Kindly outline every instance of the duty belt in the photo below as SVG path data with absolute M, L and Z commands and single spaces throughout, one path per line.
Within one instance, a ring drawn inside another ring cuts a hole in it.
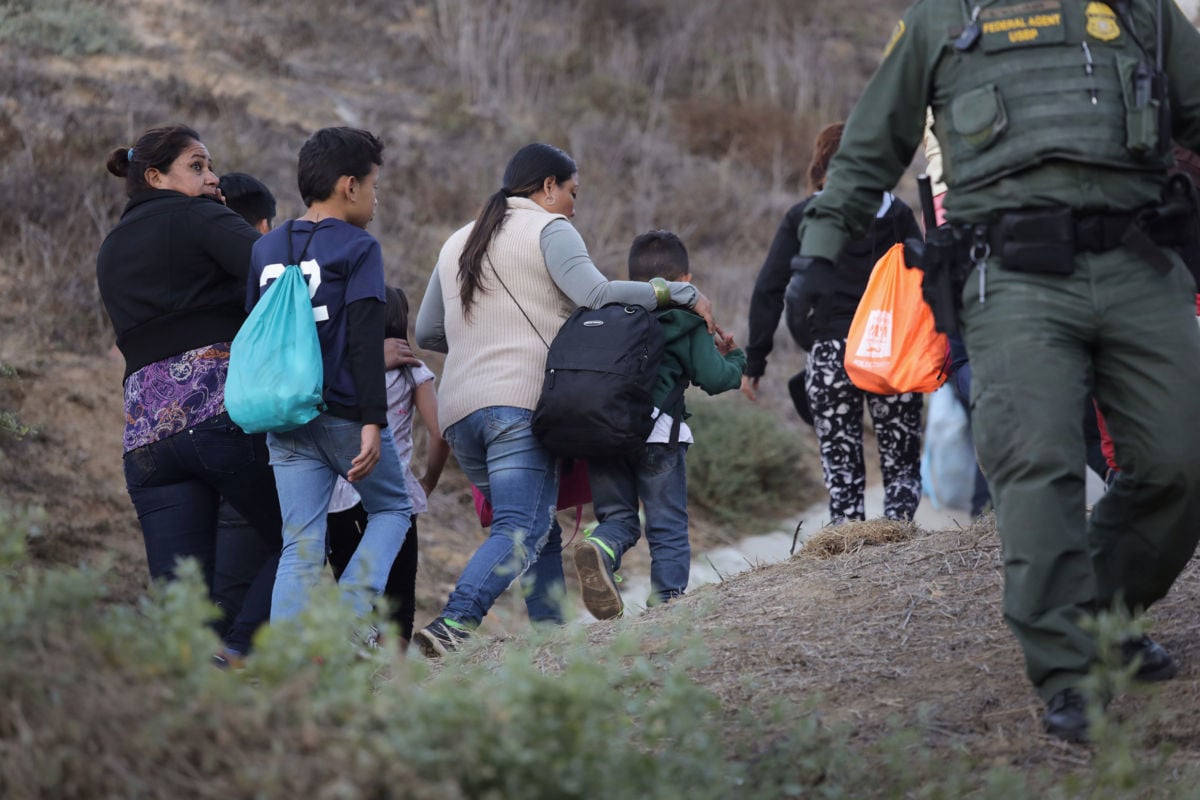
M 1046 212 L 1016 212 L 1002 215 L 997 222 L 984 226 L 969 226 L 975 232 L 981 227 L 986 230 L 985 239 L 993 254 L 1002 254 L 1006 242 L 1018 241 L 1034 244 L 1039 242 L 1070 245 L 1075 251 L 1106 252 L 1124 244 L 1126 235 L 1138 217 L 1136 212 L 1077 214 L 1066 209 Z
M 972 261 L 977 261 L 980 251 L 1000 258 L 1001 266 L 1010 270 L 1047 274 L 1069 274 L 1073 269 L 1073 256 L 1079 252 L 1105 252 L 1121 246 L 1128 247 L 1162 274 L 1168 272 L 1173 264 L 1159 245 L 1174 246 L 1174 232 L 1158 224 L 1152 224 L 1159 212 L 1158 206 L 1134 211 L 1087 214 L 1080 214 L 1066 208 L 1011 212 L 1004 214 L 994 223 L 963 226 L 964 242 L 972 251 Z

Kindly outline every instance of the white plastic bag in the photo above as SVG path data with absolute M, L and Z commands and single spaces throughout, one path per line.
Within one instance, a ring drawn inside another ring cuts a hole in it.
M 921 463 L 922 487 L 924 495 L 928 496 L 937 510 L 970 510 L 975 480 L 976 458 L 967 414 L 950 383 L 946 383 L 930 395 Z

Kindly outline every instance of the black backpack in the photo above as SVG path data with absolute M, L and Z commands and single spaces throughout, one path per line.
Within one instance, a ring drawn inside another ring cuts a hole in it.
M 636 451 L 643 446 L 655 423 L 652 395 L 665 346 L 663 331 L 657 315 L 639 306 L 610 304 L 597 309 L 577 308 L 563 325 L 549 347 L 543 389 L 532 419 L 532 432 L 549 451 L 563 458 L 610 458 Z M 686 379 L 674 388 L 662 406 L 667 411 L 680 403 Z M 676 441 L 681 414 L 675 413 L 672 441 Z

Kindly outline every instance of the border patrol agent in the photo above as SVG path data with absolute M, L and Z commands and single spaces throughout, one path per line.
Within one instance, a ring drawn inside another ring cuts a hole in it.
M 1120 603 L 1135 613 L 1164 596 L 1191 556 L 1200 535 L 1200 339 L 1195 320 L 1195 281 L 1171 246 L 1197 214 L 1186 187 L 1168 182 L 1169 139 L 1200 150 L 1200 36 L 1171 0 L 918 0 L 902 18 L 848 123 L 823 194 L 810 205 L 800 226 L 801 247 L 789 296 L 803 280 L 820 293 L 845 242 L 860 235 L 874 214 L 879 193 L 895 186 L 922 140 L 926 106 L 932 107 L 948 191 L 945 207 L 949 222 L 928 238 L 923 259 L 926 289 L 952 272 L 951 308 L 937 308 L 940 329 L 954 330 L 960 317 L 974 372 L 971 400 L 977 452 L 994 494 L 1005 569 L 1004 615 L 1024 652 L 1028 676 L 1048 707 L 1042 722 L 1050 734 L 1075 742 L 1087 738 L 1086 698 L 1079 685 L 1098 657 L 1095 639 L 1079 625 L 1081 618 Z M 1086 519 L 1084 445 L 1078 411 L 1091 393 L 1097 398 L 1115 441 L 1122 476 Z M 1123 643 L 1121 655 L 1143 681 L 1173 678 L 1175 665 L 1167 651 L 1145 636 Z

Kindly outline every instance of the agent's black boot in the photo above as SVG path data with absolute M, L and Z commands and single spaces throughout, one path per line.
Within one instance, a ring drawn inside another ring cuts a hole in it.
M 1127 665 L 1140 658 L 1139 665 L 1133 679 L 1144 682 L 1159 682 L 1169 680 L 1175 677 L 1177 670 L 1176 665 L 1171 655 L 1160 645 L 1146 635 L 1135 639 L 1127 640 L 1121 644 L 1122 664 Z
M 1076 688 L 1067 688 L 1054 695 L 1049 701 L 1043 719 L 1043 724 L 1047 733 L 1057 738 L 1075 743 L 1088 741 L 1089 725 L 1087 714 L 1087 698 Z

